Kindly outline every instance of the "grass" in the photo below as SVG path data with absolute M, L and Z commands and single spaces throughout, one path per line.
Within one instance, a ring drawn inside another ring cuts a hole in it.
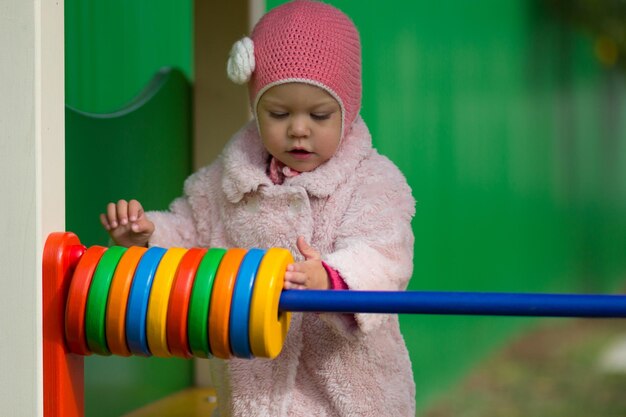
M 531 331 L 526 333 L 476 367 L 474 371 L 442 397 L 421 416 L 426 417 L 626 417 L 626 371 L 605 373 L 599 369 L 599 361 L 602 354 L 614 342 L 626 334 L 626 320 L 594 320 L 552 319 L 542 321 Z

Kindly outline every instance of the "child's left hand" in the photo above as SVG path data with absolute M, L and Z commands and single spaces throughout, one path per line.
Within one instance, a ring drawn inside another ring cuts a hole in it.
M 304 237 L 300 236 L 297 240 L 296 245 L 301 254 L 304 256 L 305 260 L 288 265 L 284 280 L 284 289 L 318 289 L 320 290 L 329 288 L 329 279 L 326 270 L 322 265 L 321 254 L 316 249 L 312 247 L 305 241 Z

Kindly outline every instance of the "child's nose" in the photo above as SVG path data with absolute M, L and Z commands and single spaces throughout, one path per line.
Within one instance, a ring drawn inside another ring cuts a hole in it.
M 291 122 L 289 128 L 288 133 L 290 137 L 299 138 L 306 137 L 310 135 L 310 130 L 307 122 L 304 117 L 294 117 Z

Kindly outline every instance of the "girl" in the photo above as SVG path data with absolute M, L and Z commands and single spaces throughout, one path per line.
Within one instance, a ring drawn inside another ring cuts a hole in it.
M 173 202 L 167 212 L 144 212 L 139 201 L 110 203 L 100 220 L 117 245 L 236 247 L 284 247 L 290 249 L 296 260 L 285 272 L 284 287 L 290 289 L 404 290 L 412 274 L 413 238 L 411 223 L 415 204 L 408 184 L 395 165 L 373 149 L 368 129 L 358 114 L 361 100 L 361 56 L 359 35 L 352 21 L 338 9 L 317 1 L 297 0 L 272 9 L 257 23 L 250 37 L 238 41 L 232 49 L 227 68 L 229 77 L 237 83 L 247 83 L 254 119 L 232 137 L 218 160 L 194 174 L 185 182 L 184 195 Z M 415 416 L 415 392 L 411 365 L 396 315 L 326 313 L 322 314 L 294 314 L 282 352 L 276 359 L 212 359 L 213 379 L 218 389 L 220 416 Z

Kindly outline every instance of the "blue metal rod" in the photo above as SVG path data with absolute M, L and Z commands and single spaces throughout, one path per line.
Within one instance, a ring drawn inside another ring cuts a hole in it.
M 304 312 L 366 313 L 464 315 L 519 316 L 572 317 L 626 317 L 626 296 L 622 295 L 551 294 L 533 293 L 458 292 L 376 291 L 332 290 L 327 291 L 309 290 L 283 290 L 278 306 L 281 311 Z

